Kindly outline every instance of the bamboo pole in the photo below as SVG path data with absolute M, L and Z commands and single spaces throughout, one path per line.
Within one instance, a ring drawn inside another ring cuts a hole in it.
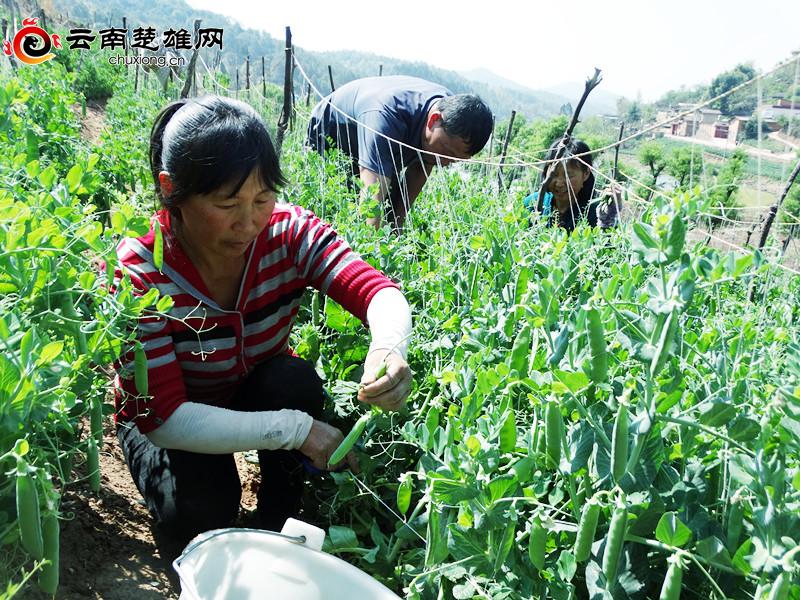
M 335 92 L 335 87 L 333 78 L 331 65 L 328 65 L 328 70 L 331 92 Z

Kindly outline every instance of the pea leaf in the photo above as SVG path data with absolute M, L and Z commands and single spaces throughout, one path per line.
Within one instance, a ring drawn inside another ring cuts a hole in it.
M 661 518 L 656 528 L 656 539 L 661 542 L 672 546 L 681 547 L 687 543 L 692 538 L 692 533 L 687 526 L 683 524 L 674 512 L 666 512 Z
M 36 366 L 40 367 L 49 363 L 62 353 L 64 342 L 61 340 L 58 341 L 50 342 L 41 349 L 39 356 L 36 362 Z
M 354 531 L 349 527 L 331 525 L 328 531 L 331 546 L 331 550 L 335 551 L 337 550 L 357 548 L 359 545 L 357 537 Z

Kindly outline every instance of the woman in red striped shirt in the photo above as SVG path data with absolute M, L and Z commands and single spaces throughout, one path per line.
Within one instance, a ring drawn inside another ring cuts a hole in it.
M 141 317 L 135 333 L 147 357 L 148 387 L 146 395 L 138 392 L 132 377 L 132 351 L 119 366 L 116 382 L 118 437 L 133 478 L 157 523 L 167 532 L 185 538 L 209 529 L 228 526 L 238 516 L 241 488 L 232 452 L 258 450 L 261 473 L 257 510 L 263 527 L 279 530 L 286 518 L 297 514 L 304 480 L 303 457 L 317 469 L 328 469 L 328 459 L 343 437 L 339 430 L 320 420 L 325 391 L 313 366 L 290 353 L 288 339 L 305 288 L 317 288 L 370 326 L 371 340 L 358 399 L 391 411 L 401 408 L 411 388 L 411 373 L 405 359 L 411 327 L 410 309 L 398 286 L 355 254 L 336 232 L 306 209 L 277 202 L 276 194 L 284 182 L 277 156 L 261 117 L 248 105 L 231 99 L 210 96 L 173 102 L 158 114 L 151 133 L 150 163 L 161 207 L 147 236 L 124 239 L 119 245 L 117 277 L 129 277 L 139 293 L 155 288 L 175 302 L 165 315 Z M 385 358 L 387 373 L 376 380 L 375 373 Z M 346 459 L 351 468 L 357 468 L 352 452 Z

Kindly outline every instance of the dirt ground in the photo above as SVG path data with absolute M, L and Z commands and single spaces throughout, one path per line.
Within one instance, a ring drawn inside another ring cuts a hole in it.
M 113 431 L 113 426 L 108 422 L 100 458 L 101 488 L 97 495 L 91 491 L 87 483 L 73 485 L 64 494 L 61 508 L 64 518 L 61 523 L 61 579 L 57 598 L 67 600 L 135 600 L 178 599 L 181 587 L 171 564 L 184 548 L 159 536 L 152 526 L 152 521 L 131 478 Z M 258 480 L 258 466 L 246 461 L 242 455 L 236 456 L 243 485 L 241 525 L 248 525 L 255 507 L 255 492 Z M 47 598 L 30 586 L 20 597 L 32 600 Z

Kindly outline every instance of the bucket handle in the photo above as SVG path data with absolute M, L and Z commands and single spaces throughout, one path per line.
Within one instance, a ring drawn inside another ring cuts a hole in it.
M 212 532 L 186 547 L 179 557 L 174 560 L 172 564 L 173 568 L 178 575 L 181 585 L 182 591 L 189 592 L 190 596 L 189 600 L 202 600 L 193 583 L 184 577 L 184 573 L 180 570 L 181 562 L 187 558 L 192 552 L 202 545 L 211 540 L 222 535 L 232 532 L 239 532 L 265 534 L 282 538 L 290 542 L 301 545 L 306 543 L 306 535 L 292 536 L 281 533 L 268 530 L 249 528 L 227 528 L 216 530 Z

